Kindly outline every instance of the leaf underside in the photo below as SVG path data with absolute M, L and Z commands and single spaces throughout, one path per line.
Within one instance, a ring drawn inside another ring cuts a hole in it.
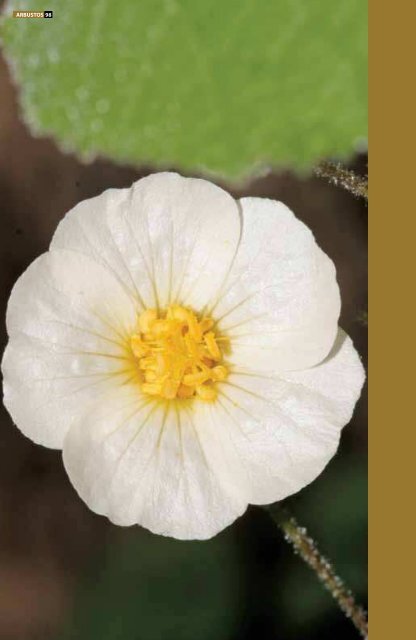
M 74 0 L 69 3 L 49 2 L 48 9 L 55 10 L 53 19 L 17 19 L 10 17 L 11 11 L 22 9 L 21 2 L 9 2 L 4 14 L 3 35 L 6 50 L 19 88 L 23 115 L 33 134 L 54 136 L 62 149 L 77 152 L 85 161 L 101 154 L 123 162 L 171 166 L 190 171 L 202 171 L 235 178 L 271 165 L 305 170 L 322 157 L 346 158 L 367 136 L 367 6 L 362 0 L 338 3 L 328 0 L 261 2 L 253 0 L 199 2 L 194 0 L 128 0 L 87 2 Z M 25 10 L 39 10 L 38 1 L 25 2 Z

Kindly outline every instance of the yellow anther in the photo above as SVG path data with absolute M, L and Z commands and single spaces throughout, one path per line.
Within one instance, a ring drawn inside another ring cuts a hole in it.
M 181 384 L 178 389 L 177 393 L 177 397 L 182 399 L 189 398 L 193 396 L 195 392 L 195 388 Z
M 213 332 L 209 332 L 204 335 L 204 340 L 208 351 L 210 355 L 214 360 L 219 361 L 221 358 L 221 352 L 218 346 Z
M 131 346 L 133 353 L 137 358 L 141 358 L 143 357 L 147 354 L 149 349 L 147 345 L 144 343 L 139 335 L 133 335 L 131 339 Z
M 206 381 L 210 378 L 210 375 L 203 371 L 201 371 L 195 374 L 187 374 L 183 377 L 183 381 L 185 385 L 194 386 L 203 384 Z
M 156 367 L 156 363 L 155 359 L 151 356 L 147 357 L 144 357 L 139 360 L 139 365 L 140 369 L 144 370 L 149 369 L 153 369 L 153 371 Z
M 194 339 L 192 337 L 190 333 L 187 333 L 184 337 L 184 342 L 186 347 L 187 355 L 194 359 L 198 358 L 198 345 Z
M 151 327 L 151 332 L 154 336 L 157 339 L 161 337 L 165 336 L 169 334 L 171 330 L 171 322 L 167 320 L 156 320 Z
M 155 359 L 156 365 L 155 371 L 158 376 L 161 376 L 168 372 L 167 371 L 169 367 L 169 361 L 166 355 L 162 352 L 157 352 L 156 355 Z
M 225 380 L 228 374 L 228 371 L 226 367 L 222 365 L 217 365 L 212 369 L 211 373 L 213 380 L 217 381 L 221 381 Z
M 171 305 L 168 309 L 166 315 L 167 319 L 175 319 L 183 323 L 187 322 L 189 314 L 189 311 L 183 307 L 179 305 Z
M 168 400 L 177 398 L 186 399 L 196 396 L 205 401 L 213 401 L 217 396 L 216 384 L 226 379 L 229 370 L 221 363 L 222 357 L 215 333 L 211 330 L 214 326 L 213 319 L 205 317 L 200 321 L 194 311 L 176 304 L 170 306 L 165 313 L 160 314 L 154 309 L 148 309 L 139 316 L 138 323 L 139 331 L 132 336 L 130 345 L 132 354 L 138 361 L 138 367 L 143 372 L 141 386 L 142 392 Z
M 163 383 L 161 393 L 164 398 L 168 399 L 172 399 L 176 397 L 178 389 L 180 385 L 180 383 L 169 379 Z
M 202 331 L 197 319 L 193 313 L 189 313 L 188 320 L 188 325 L 189 333 L 193 340 L 197 343 L 199 343 L 202 339 Z
M 216 389 L 212 386 L 205 385 L 201 385 L 196 387 L 196 392 L 197 394 L 202 400 L 207 401 L 212 401 L 217 397 L 217 393 Z
M 157 311 L 154 309 L 148 309 L 141 313 L 139 317 L 138 322 L 141 333 L 146 333 L 150 332 L 153 324 L 157 319 Z
M 145 372 L 144 377 L 145 375 L 145 381 L 149 383 L 152 383 L 156 381 L 158 377 L 155 372 L 149 369 L 148 368 Z
M 214 323 L 214 321 L 210 318 L 203 318 L 200 322 L 200 327 L 203 334 L 213 327 Z
M 160 395 L 162 390 L 162 385 L 157 383 L 143 383 L 142 386 L 142 391 L 151 395 Z

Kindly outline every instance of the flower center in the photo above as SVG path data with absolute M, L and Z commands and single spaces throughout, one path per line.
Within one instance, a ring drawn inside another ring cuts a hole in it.
M 186 399 L 196 396 L 205 401 L 213 401 L 217 396 L 216 383 L 226 379 L 229 371 L 223 363 L 222 351 L 218 343 L 228 340 L 217 336 L 213 329 L 214 323 L 212 319 L 207 317 L 198 318 L 194 311 L 179 305 L 170 305 L 165 313 L 159 313 L 154 309 L 148 309 L 139 316 L 138 323 L 139 331 L 131 337 L 131 349 L 143 374 L 141 388 L 144 393 L 166 399 Z

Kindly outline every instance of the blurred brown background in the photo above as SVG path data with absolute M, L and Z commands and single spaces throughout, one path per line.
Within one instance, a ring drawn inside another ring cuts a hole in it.
M 155 536 L 139 528 L 120 529 L 90 512 L 78 498 L 64 472 L 60 452 L 37 447 L 16 429 L 6 411 L 1 407 L 0 442 L 0 640 L 42 640 L 66 638 L 96 640 L 246 640 L 250 638 L 300 640 L 357 638 L 357 633 L 299 559 L 294 556 L 265 512 L 253 507 L 232 527 L 206 543 L 184 543 Z M 74 156 L 62 154 L 51 140 L 33 138 L 19 119 L 16 97 L 4 59 L 0 58 L 0 167 L 1 253 L 0 298 L 2 319 L 13 283 L 34 258 L 46 250 L 59 220 L 73 205 L 110 187 L 123 187 L 152 170 L 117 166 L 103 159 L 84 166 Z M 282 200 L 311 227 L 319 243 L 336 264 L 343 302 L 341 324 L 352 337 L 362 357 L 366 357 L 366 250 L 367 213 L 365 203 L 318 178 L 301 179 L 289 173 L 273 173 L 237 188 L 224 184 L 235 196 L 254 195 Z M 346 428 L 338 455 L 315 483 L 287 502 L 301 522 L 306 525 L 365 604 L 366 590 L 366 398 L 364 393 L 351 424 Z M 366 173 L 366 157 L 360 156 L 351 165 L 358 173 Z M 7 342 L 3 319 L 0 348 Z

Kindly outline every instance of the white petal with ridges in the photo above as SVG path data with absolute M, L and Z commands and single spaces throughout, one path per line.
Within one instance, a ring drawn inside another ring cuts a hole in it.
M 335 340 L 340 309 L 340 297 L 333 263 L 318 247 L 310 230 L 282 203 L 260 198 L 245 198 L 239 201 L 242 207 L 243 233 L 238 252 L 227 282 L 212 312 L 218 321 L 219 330 L 230 337 L 232 349 L 230 361 L 238 366 L 252 363 L 260 370 L 280 371 L 302 369 L 314 365 L 326 357 Z
M 239 241 L 241 226 L 238 205 L 230 195 L 208 181 L 183 177 L 174 173 L 158 173 L 139 180 L 129 189 L 107 191 L 95 198 L 82 202 L 66 215 L 56 231 L 51 248 L 64 248 L 83 252 L 101 261 L 115 272 L 122 282 L 135 293 L 144 306 L 162 308 L 175 301 L 200 309 L 216 295 L 228 272 Z
M 247 506 L 238 486 L 230 486 L 225 479 L 229 471 L 221 467 L 222 453 L 215 446 L 216 440 L 208 435 L 211 425 L 194 421 L 189 410 L 175 411 L 174 406 L 152 401 L 144 405 L 135 396 L 133 390 L 125 388 L 122 394 L 110 394 L 88 415 L 72 427 L 64 443 L 63 454 L 65 467 L 74 486 L 91 509 L 107 516 L 116 524 L 125 525 L 140 524 L 158 534 L 173 536 L 180 539 L 204 539 L 212 536 L 235 520 Z
M 222 442 L 223 453 L 229 457 L 229 468 L 235 475 L 235 480 L 245 493 L 248 503 L 265 504 L 280 500 L 298 491 L 319 475 L 336 451 L 342 427 L 350 420 L 364 381 L 363 367 L 350 339 L 341 329 L 333 348 L 325 361 L 310 369 L 293 373 L 274 375 L 265 375 L 252 369 L 233 373 L 222 386 L 218 403 L 200 407 L 202 421 L 210 417 Z
M 4 394 L 5 404 L 20 429 L 33 440 L 46 446 L 60 448 L 67 430 L 74 420 L 110 386 L 118 386 L 129 378 L 130 363 L 126 358 L 126 340 L 133 330 L 137 321 L 136 306 L 111 273 L 89 258 L 71 251 L 54 251 L 40 256 L 17 281 L 12 291 L 7 310 L 7 327 L 10 339 L 3 358 Z

